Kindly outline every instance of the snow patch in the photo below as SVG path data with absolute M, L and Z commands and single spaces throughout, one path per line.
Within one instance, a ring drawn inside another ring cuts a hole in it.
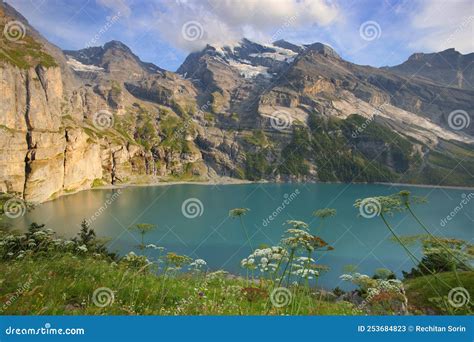
M 229 59 L 228 62 L 230 66 L 238 70 L 241 76 L 245 78 L 253 78 L 259 76 L 257 75 L 261 75 L 265 77 L 271 77 L 271 76 L 268 72 L 268 68 L 263 66 L 255 66 L 248 64 L 242 63 L 233 59 Z
M 279 47 L 272 45 L 267 44 L 262 46 L 272 49 L 276 51 L 274 52 L 253 53 L 248 56 L 255 57 L 270 58 L 279 61 L 291 63 L 294 59 L 297 54 L 297 53 L 291 50 Z
M 67 57 L 67 63 L 73 70 L 83 72 L 97 72 L 104 71 L 104 69 L 100 67 L 93 65 L 88 65 L 84 64 L 77 60 L 71 57 Z

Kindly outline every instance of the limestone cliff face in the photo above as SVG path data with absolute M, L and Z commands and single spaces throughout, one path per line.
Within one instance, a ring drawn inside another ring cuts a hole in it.
M 64 157 L 64 176 L 63 187 L 64 191 L 71 191 L 89 189 L 92 183 L 95 179 L 102 179 L 104 172 L 102 167 L 101 150 L 99 145 L 90 141 L 88 136 L 81 128 L 72 128 L 66 130 L 66 145 Z
M 65 122 L 63 114 L 68 112 L 63 106 L 67 98 L 63 91 L 63 84 L 60 67 L 45 68 L 40 66 L 24 70 L 4 63 L 0 68 L 0 87 L 2 98 L 0 108 L 0 192 L 17 192 L 27 201 L 42 202 L 66 193 L 90 188 L 95 180 L 103 180 L 111 183 L 121 179 L 129 179 L 132 174 L 150 174 L 153 170 L 146 166 L 150 158 L 140 147 L 117 143 L 109 143 L 105 140 L 95 142 L 81 125 Z M 92 106 L 86 102 L 78 101 L 71 108 L 76 113 L 75 118 L 81 121 Z M 101 103 L 96 98 L 92 103 Z M 68 102 L 74 103 L 74 96 Z

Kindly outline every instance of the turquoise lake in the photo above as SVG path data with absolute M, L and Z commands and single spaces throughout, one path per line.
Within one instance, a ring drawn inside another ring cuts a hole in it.
M 326 220 L 318 235 L 333 246 L 334 250 L 317 256 L 317 263 L 329 266 L 329 270 L 321 275 L 318 283 L 326 288 L 347 287 L 339 278 L 346 264 L 358 265 L 359 272 L 372 275 L 375 269 L 383 267 L 388 268 L 400 275 L 402 270 L 409 271 L 413 265 L 400 246 L 392 241 L 391 236 L 379 217 L 367 218 L 359 216 L 359 210 L 353 207 L 354 201 L 359 198 L 391 194 L 407 188 L 415 195 L 427 197 L 428 203 L 415 206 L 415 211 L 436 235 L 473 240 L 474 199 L 462 205 L 462 200 L 474 196 L 472 189 L 449 189 L 402 186 L 353 184 L 272 184 L 204 185 L 189 184 L 90 190 L 67 196 L 42 204 L 22 217 L 8 221 L 14 228 L 24 229 L 33 221 L 46 224 L 46 228 L 54 229 L 60 236 L 71 237 L 77 233 L 81 219 L 89 219 L 98 236 L 107 238 L 109 249 L 123 255 L 130 251 L 154 258 L 156 250 L 139 250 L 139 234 L 126 229 L 136 223 L 153 223 L 159 227 L 145 236 L 145 242 L 165 247 L 167 251 L 171 251 L 206 260 L 210 270 L 224 269 L 232 273 L 243 273 L 239 261 L 250 254 L 251 249 L 237 219 L 228 218 L 228 210 L 241 206 L 250 209 L 244 220 L 250 235 L 252 247 L 257 247 L 262 244 L 276 245 L 287 227 L 283 225 L 286 220 L 301 220 L 311 224 L 311 229 L 314 234 L 318 221 L 312 214 L 314 210 L 327 207 L 337 209 L 337 216 Z M 398 235 L 413 235 L 424 233 L 406 213 L 400 213 L 389 218 Z M 440 224 L 456 207 L 463 206 L 444 224 Z M 413 251 L 420 256 L 419 246 L 412 246 Z M 273 214 L 274 220 L 263 222 Z

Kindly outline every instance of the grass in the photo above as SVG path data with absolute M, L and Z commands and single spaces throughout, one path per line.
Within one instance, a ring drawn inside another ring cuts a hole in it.
M 442 284 L 436 281 L 432 275 L 418 277 L 406 280 L 405 284 L 408 300 L 413 310 L 419 312 L 430 312 L 440 314 L 445 312 L 436 300 L 433 299 L 437 297 L 436 290 L 440 293 L 447 297 L 451 289 L 459 287 L 459 283 L 470 293 L 474 293 L 474 272 L 466 272 L 458 272 L 459 282 L 458 280 L 454 272 L 437 273 L 438 278 L 442 280 Z M 462 313 L 462 310 L 468 310 L 468 306 L 462 306 L 457 312 L 455 308 L 453 308 L 453 313 L 458 314 Z M 474 306 L 471 298 L 471 308 Z
M 264 148 L 270 145 L 270 143 L 263 130 L 255 130 L 244 136 L 244 140 L 248 143 L 255 146 L 259 147 Z
M 17 41 L 10 41 L 2 35 L 0 38 L 0 61 L 14 65 L 21 69 L 26 69 L 40 65 L 47 68 L 57 66 L 57 64 L 53 57 L 44 51 L 42 45 L 34 40 L 32 37 L 27 35 L 23 38 Z M 0 31 L 3 32 L 5 26 L 0 26 Z
M 312 292 L 305 290 L 293 290 L 293 299 L 286 307 L 278 308 L 271 305 L 268 296 L 270 289 L 264 281 L 250 287 L 243 279 L 187 273 L 166 277 L 118 263 L 113 263 L 101 257 L 79 256 L 61 254 L 53 257 L 41 258 L 30 258 L 0 263 L 1 303 L 11 303 L 0 308 L 3 314 L 58 315 L 136 315 L 276 315 L 290 314 L 313 315 L 348 315 L 361 314 L 351 303 L 325 301 Z M 98 307 L 93 300 L 93 292 L 100 287 L 106 287 L 113 291 L 115 301 L 104 307 Z M 14 296 L 20 287 L 24 290 L 20 296 Z
M 102 186 L 106 184 L 103 179 L 97 178 L 93 180 L 91 187 L 94 188 Z

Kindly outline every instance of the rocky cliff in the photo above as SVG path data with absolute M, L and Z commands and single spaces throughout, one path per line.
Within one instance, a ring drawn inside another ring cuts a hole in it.
M 219 176 L 280 181 L 391 181 L 452 185 L 473 185 L 474 162 L 472 113 L 474 92 L 466 86 L 450 86 L 438 80 L 446 71 L 431 74 L 431 79 L 410 76 L 410 69 L 416 67 L 412 57 L 403 66 L 378 69 L 346 62 L 331 48 L 319 43 L 301 46 L 282 41 L 264 45 L 244 40 L 232 46 L 210 46 L 189 56 L 175 74 L 142 61 L 125 45 L 117 41 L 77 51 L 62 51 L 48 42 L 18 13 L 4 2 L 0 4 L 1 53 L 0 60 L 0 192 L 16 193 L 28 201 L 42 202 L 67 193 L 107 184 L 154 182 L 172 180 L 205 180 Z M 451 113 L 459 111 L 468 124 L 453 125 Z M 4 33 L 14 25 L 19 29 L 20 36 Z M 465 61 L 457 53 L 453 58 Z

